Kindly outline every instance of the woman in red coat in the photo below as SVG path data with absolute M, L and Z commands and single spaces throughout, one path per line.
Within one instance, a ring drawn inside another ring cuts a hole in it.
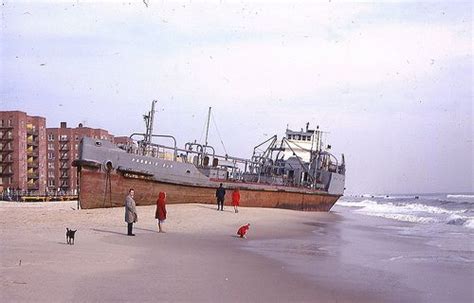
M 240 201 L 240 193 L 238 188 L 235 188 L 232 194 L 232 206 L 234 206 L 235 213 L 238 213 L 238 208 Z
M 159 232 L 164 232 L 162 228 L 162 224 L 165 222 L 166 218 L 166 206 L 165 208 L 166 201 L 166 193 L 164 192 L 159 192 L 159 196 L 156 202 L 157 209 L 156 207 L 155 218 L 157 219 Z

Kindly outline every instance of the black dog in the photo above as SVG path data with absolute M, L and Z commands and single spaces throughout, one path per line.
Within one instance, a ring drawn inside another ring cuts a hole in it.
M 77 230 L 73 230 L 68 228 L 66 228 L 66 236 L 67 244 L 74 245 L 75 234 Z

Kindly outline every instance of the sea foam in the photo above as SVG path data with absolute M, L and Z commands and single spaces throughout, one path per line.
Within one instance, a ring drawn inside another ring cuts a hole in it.
M 466 199 L 470 201 L 474 201 L 474 195 L 464 194 L 447 194 L 446 196 L 447 198 L 456 199 Z
M 457 225 L 470 228 L 474 228 L 474 217 L 462 215 L 470 211 L 467 209 L 450 210 L 445 208 L 417 203 L 409 203 L 405 201 L 396 203 L 394 202 L 378 202 L 370 199 L 366 199 L 358 202 L 338 201 L 337 205 L 346 207 L 357 208 L 355 212 L 366 215 L 386 218 L 400 221 L 416 223 L 445 223 L 451 225 Z

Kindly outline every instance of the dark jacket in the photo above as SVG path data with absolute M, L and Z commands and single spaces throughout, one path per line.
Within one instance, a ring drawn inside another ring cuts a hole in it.
M 216 196 L 218 199 L 222 199 L 223 200 L 225 196 L 226 192 L 224 188 L 221 185 L 216 191 Z

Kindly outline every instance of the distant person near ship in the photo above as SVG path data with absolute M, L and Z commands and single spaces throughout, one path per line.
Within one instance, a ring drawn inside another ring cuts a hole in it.
M 218 207 L 217 211 L 218 210 L 219 210 L 223 211 L 224 201 L 226 192 L 224 188 L 222 183 L 220 183 L 220 185 L 218 189 L 216 191 L 216 195 Z
M 156 203 L 156 207 L 155 218 L 157 219 L 158 227 L 160 233 L 164 233 L 162 226 L 166 219 L 166 215 L 167 213 L 165 205 L 166 203 L 166 193 L 164 192 L 159 192 L 158 198 Z
M 134 200 L 134 190 L 132 187 L 125 199 L 125 221 L 127 222 L 128 226 L 127 235 L 130 236 L 135 236 L 135 234 L 133 234 L 133 223 L 139 222 L 138 221 L 138 216 L 136 210 L 136 204 Z
M 238 207 L 240 203 L 240 193 L 239 188 L 235 188 L 232 194 L 232 206 L 234 206 L 234 209 L 235 213 L 238 213 Z

